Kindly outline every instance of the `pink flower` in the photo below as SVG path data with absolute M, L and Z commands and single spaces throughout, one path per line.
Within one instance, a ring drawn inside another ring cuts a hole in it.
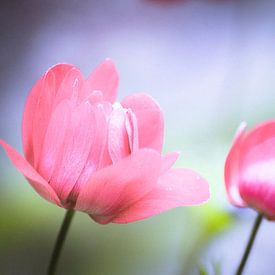
M 171 167 L 178 157 L 178 153 L 171 153 L 165 156 L 161 155 L 163 143 L 163 115 L 157 103 L 150 97 L 144 94 L 136 94 L 126 97 L 121 103 L 115 102 L 117 95 L 118 77 L 114 64 L 108 60 L 97 67 L 93 73 L 86 80 L 75 66 L 64 64 L 59 64 L 49 69 L 37 82 L 31 91 L 26 103 L 23 118 L 22 138 L 25 158 L 2 140 L 0 142 L 15 166 L 24 175 L 35 190 L 45 199 L 64 208 L 71 208 L 88 213 L 96 221 L 103 224 L 111 222 L 116 223 L 126 223 L 146 218 L 174 207 L 199 204 L 207 200 L 209 196 L 208 185 L 197 173 L 187 169 L 172 169 Z
M 250 207 L 254 208 L 265 215 L 269 219 L 275 220 L 275 121 L 268 121 L 247 132 L 245 123 L 242 123 L 238 130 L 232 147 L 227 157 L 225 165 L 225 180 L 227 193 L 232 204 L 239 207 Z

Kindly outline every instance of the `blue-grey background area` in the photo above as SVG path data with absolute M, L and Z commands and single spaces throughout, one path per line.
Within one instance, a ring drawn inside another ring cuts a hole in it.
M 83 1 L 64 0 L 54 1 L 0 1 L 0 136 L 22 153 L 21 136 L 21 122 L 24 103 L 33 83 L 53 64 L 61 62 L 74 63 L 86 75 L 107 56 L 115 62 L 120 74 L 119 100 L 133 92 L 141 91 L 149 93 L 158 101 L 165 115 L 165 152 L 179 150 L 182 154 L 176 166 L 185 166 L 199 171 L 210 183 L 212 197 L 209 203 L 198 207 L 178 208 L 146 220 L 126 225 L 102 225 L 95 224 L 86 214 L 78 213 L 73 222 L 61 259 L 58 274 L 159 275 L 198 274 L 198 267 L 206 267 L 211 275 L 214 268 L 221 270 L 221 274 L 232 274 L 237 265 L 255 215 L 252 210 L 237 210 L 228 204 L 224 190 L 223 173 L 224 161 L 237 125 L 244 120 L 251 126 L 261 121 L 275 117 L 275 1 L 234 0 L 162 1 L 153 0 Z M 11 164 L 2 150 L 0 151 L 0 274 L 44 274 L 49 257 L 64 211 L 40 198 Z M 261 228 L 245 274 L 274 274 L 275 223 L 265 221 Z

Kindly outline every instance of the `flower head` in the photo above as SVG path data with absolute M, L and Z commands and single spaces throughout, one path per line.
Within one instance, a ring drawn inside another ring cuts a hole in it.
M 86 80 L 76 67 L 68 64 L 59 64 L 49 69 L 35 84 L 28 97 L 23 115 L 22 136 L 25 157 L 23 157 L 1 139 L 0 141 L 12 162 L 27 179 L 35 190 L 45 199 L 62 207 L 79 210 L 87 213 L 96 221 L 100 223 L 124 223 L 140 220 L 177 206 L 198 204 L 207 200 L 209 196 L 208 185 L 198 174 L 188 169 L 171 169 L 178 156 L 175 152 L 165 156 L 161 155 L 164 134 L 163 115 L 157 103 L 150 96 L 143 94 L 136 94 L 126 97 L 121 103 L 115 102 L 117 96 L 118 76 L 115 66 L 110 60 L 106 60 L 96 68 Z
M 247 132 L 245 123 L 242 123 L 239 128 L 230 151 L 227 157 L 225 165 L 225 180 L 228 197 L 232 204 L 239 207 L 253 207 L 268 218 L 274 220 L 275 218 L 275 121 L 269 121 L 261 124 Z

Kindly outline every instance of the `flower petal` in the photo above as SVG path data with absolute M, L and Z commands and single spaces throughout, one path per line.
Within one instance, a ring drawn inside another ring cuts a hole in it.
M 93 174 L 87 183 L 81 187 L 76 206 L 76 209 L 86 212 L 95 220 L 100 223 L 108 223 L 123 210 L 126 209 L 136 202 L 152 190 L 157 181 L 159 175 L 161 163 L 161 157 L 159 153 L 150 149 L 142 149 L 124 159 Z
M 71 114 L 72 112 L 70 104 L 68 100 L 64 100 L 54 110 L 50 120 L 41 150 L 40 159 L 38 167 L 38 171 L 49 183 L 56 166 L 58 166 L 59 156 L 62 157 L 62 148 L 66 140 L 66 136 L 67 130 L 70 126 L 71 118 Z
M 260 213 L 264 213 L 269 219 L 275 220 L 275 203 L 274 199 L 275 197 L 275 159 L 271 160 L 268 160 L 255 163 L 249 166 L 242 172 L 239 190 L 241 196 L 244 201 L 251 207 L 257 209 Z M 273 142 L 273 147 L 275 145 Z
M 130 149 L 131 153 L 132 153 L 136 152 L 139 148 L 138 132 L 138 128 L 137 121 L 135 114 L 133 113 L 131 109 L 128 109 L 126 113 L 126 124 L 125 122 L 126 129 L 128 136 Z
M 71 97 L 75 88 L 72 84 L 76 83 L 76 79 L 81 78 L 80 72 L 74 66 L 67 64 L 59 64 L 49 69 L 38 81 L 37 81 L 29 95 L 26 103 L 23 116 L 22 133 L 22 137 L 25 155 L 27 160 L 36 168 L 38 164 L 43 143 L 49 121 L 54 108 L 59 102 L 69 96 Z M 65 89 L 60 89 L 65 86 L 63 82 L 67 82 Z M 73 77 L 73 83 L 69 81 Z M 69 91 L 71 95 L 68 95 Z
M 196 173 L 191 170 L 178 168 L 179 169 L 171 169 L 160 177 L 157 184 L 151 192 L 146 195 L 140 200 L 128 208 L 121 212 L 111 221 L 114 223 L 126 223 L 144 219 L 170 209 L 181 206 L 187 206 L 199 204 L 209 199 L 209 188 L 207 182 Z
M 242 160 L 241 161 L 244 166 L 250 165 L 250 163 L 254 163 L 263 160 L 271 159 L 275 157 L 275 149 L 274 145 L 275 139 L 275 120 L 269 121 L 259 125 L 251 130 L 246 134 L 245 141 L 242 146 L 241 151 Z M 250 155 L 251 149 L 253 151 Z
M 64 99 L 56 109 L 53 115 L 48 128 L 43 147 L 40 170 L 42 175 L 45 175 L 61 200 L 65 205 L 70 192 L 77 181 L 87 162 L 94 136 L 95 131 L 94 126 L 94 115 L 90 103 L 82 103 L 75 108 L 72 107 L 70 101 Z
M 114 108 L 110 116 L 108 134 L 108 147 L 109 153 L 113 163 L 114 163 L 130 154 L 130 147 L 128 134 L 126 128 L 126 114 L 122 108 Z
M 140 148 L 145 148 L 145 147 L 154 149 L 161 152 L 163 144 L 164 127 L 163 114 L 158 105 L 150 96 L 140 93 L 141 94 L 136 94 L 126 97 L 121 103 L 124 108 L 131 109 L 134 113 L 137 119 L 138 127 L 139 144 Z
M 102 92 L 105 101 L 108 101 L 112 103 L 114 102 L 117 96 L 117 92 L 119 79 L 118 74 L 116 68 L 114 64 L 111 60 L 107 60 L 105 61 L 99 65 L 97 67 L 92 73 L 87 80 L 90 92 L 97 91 L 97 90 Z
M 242 199 L 239 192 L 239 185 L 240 177 L 239 173 L 240 173 L 239 169 L 240 161 L 240 152 L 243 139 L 245 134 L 246 125 L 243 121 L 239 127 L 237 131 L 234 139 L 233 144 L 230 150 L 225 163 L 225 168 L 224 172 L 225 182 L 227 193 L 229 199 L 232 204 L 239 207 L 245 207 L 246 205 L 244 201 Z
M 261 212 L 265 213 L 265 215 L 273 219 L 275 218 L 275 205 L 274 201 L 275 193 L 275 121 L 269 121 L 262 124 L 248 132 L 243 142 L 240 155 L 240 179 L 239 188 L 241 197 L 248 205 L 257 209 Z
M 0 145 L 2 145 L 11 161 L 24 176 L 25 176 L 37 193 L 45 199 L 49 201 L 58 205 L 60 205 L 60 201 L 53 189 L 51 187 L 37 172 L 18 152 L 9 145 L 2 140 L 0 140 Z
M 101 104 L 97 105 L 93 105 L 93 111 L 94 115 L 93 117 L 94 121 L 89 123 L 93 126 L 93 136 L 91 139 L 92 143 L 90 149 L 89 155 L 85 165 L 72 191 L 73 193 L 77 190 L 78 193 L 80 187 L 86 183 L 94 172 L 107 166 L 113 164 L 108 153 L 107 146 L 108 122 L 105 112 L 105 107 L 109 107 Z M 69 194 L 72 195 L 76 196 L 74 194 Z
M 60 102 L 66 99 L 68 99 L 72 101 L 72 102 L 76 104 L 81 102 L 88 96 L 84 87 L 85 80 L 81 72 L 78 68 L 74 67 L 73 67 L 63 76 L 63 79 L 60 85 L 57 90 L 56 95 L 54 99 L 54 103 L 53 108 L 57 106 Z

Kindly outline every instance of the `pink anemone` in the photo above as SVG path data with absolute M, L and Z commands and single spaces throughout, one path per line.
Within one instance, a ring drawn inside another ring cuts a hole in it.
M 178 157 L 178 153 L 171 153 L 165 156 L 161 155 L 164 132 L 163 115 L 158 105 L 152 98 L 145 94 L 134 94 L 125 98 L 121 103 L 116 102 L 118 83 L 118 76 L 115 66 L 110 60 L 106 60 L 96 68 L 86 80 L 77 67 L 67 64 L 59 64 L 51 68 L 36 82 L 27 99 L 23 116 L 22 134 L 24 157 L 1 139 L 0 142 L 10 159 L 17 168 L 26 178 L 39 195 L 58 206 L 70 209 L 74 209 L 88 213 L 97 223 L 126 223 L 146 218 L 174 207 L 199 204 L 207 200 L 209 196 L 208 184 L 205 180 L 192 170 L 180 168 L 175 169 L 171 168 Z

